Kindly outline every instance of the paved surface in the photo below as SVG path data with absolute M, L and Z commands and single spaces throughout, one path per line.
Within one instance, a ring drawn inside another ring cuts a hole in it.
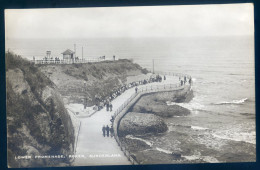
M 111 112 L 106 111 L 106 107 L 96 113 L 90 117 L 84 118 L 79 118 L 81 122 L 81 126 L 78 138 L 78 141 L 76 151 L 76 155 L 79 157 L 74 160 L 74 166 L 80 166 L 103 165 L 130 165 L 130 163 L 124 155 L 117 144 L 114 138 L 109 136 L 110 137 L 103 137 L 102 128 L 103 125 L 111 127 L 111 123 L 110 121 L 111 117 L 114 113 L 114 110 L 118 109 L 134 92 L 135 94 L 135 90 L 136 89 L 132 88 L 127 90 L 122 94 L 116 98 L 112 101 L 113 111 Z M 142 87 L 151 85 L 151 84 L 155 85 L 170 84 L 179 82 L 178 78 L 174 77 L 170 77 L 168 76 L 166 80 L 159 83 L 156 82 L 145 85 L 141 85 L 137 87 Z

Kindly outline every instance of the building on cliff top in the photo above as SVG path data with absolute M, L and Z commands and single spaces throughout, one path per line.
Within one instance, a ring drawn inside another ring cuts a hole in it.
M 71 51 L 73 50 L 68 49 L 62 53 L 60 54 L 63 54 L 63 60 L 72 59 L 73 61 L 74 57 L 75 52 Z

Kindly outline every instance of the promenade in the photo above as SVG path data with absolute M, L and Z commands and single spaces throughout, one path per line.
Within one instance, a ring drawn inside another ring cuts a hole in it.
M 127 158 L 124 155 L 117 143 L 114 137 L 103 137 L 102 130 L 102 126 L 107 125 L 111 126 L 110 120 L 112 115 L 114 115 L 115 111 L 119 109 L 131 96 L 136 93 L 134 88 L 132 88 L 127 90 L 122 94 L 116 98 L 112 102 L 113 108 L 112 112 L 108 111 L 104 108 L 97 112 L 93 115 L 91 117 L 79 118 L 81 125 L 78 137 L 76 150 L 75 154 L 77 157 L 74 162 L 73 161 L 74 166 L 109 165 L 129 165 L 131 164 Z M 159 86 L 166 86 L 171 84 L 175 84 L 179 83 L 179 78 L 175 76 L 166 76 L 166 80 L 159 82 L 150 83 L 145 85 L 139 85 L 137 89 L 146 88 L 151 88 L 151 86 L 155 88 Z

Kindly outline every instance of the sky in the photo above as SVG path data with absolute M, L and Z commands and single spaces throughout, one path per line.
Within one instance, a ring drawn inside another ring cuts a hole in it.
M 253 4 L 248 3 L 244 4 L 233 4 L 211 5 L 195 5 L 173 6 L 154 6 L 132 7 L 110 7 L 88 8 L 30 9 L 9 9 L 5 10 L 5 31 L 7 39 L 30 39 L 85 38 L 92 38 L 129 37 L 133 38 L 146 37 L 162 37 L 217 36 L 227 36 L 254 35 L 254 9 Z

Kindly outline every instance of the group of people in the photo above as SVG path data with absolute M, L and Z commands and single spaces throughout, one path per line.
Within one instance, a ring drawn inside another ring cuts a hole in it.
M 112 103 L 107 101 L 107 102 L 103 104 L 106 106 L 106 110 L 112 112 L 113 105 L 112 104 Z
M 113 137 L 114 135 L 114 130 L 112 124 L 110 128 L 107 124 L 107 126 L 103 125 L 102 130 L 104 138 L 105 136 L 109 137 L 109 136 Z
M 97 98 L 96 97 L 97 105 L 97 109 L 100 110 L 105 107 L 106 107 L 106 110 L 112 112 L 113 110 L 113 106 L 111 102 L 113 100 L 117 97 L 119 96 L 127 90 L 135 87 L 135 91 L 137 94 L 138 90 L 138 86 L 141 85 L 143 85 L 149 83 L 158 82 L 162 82 L 162 80 L 166 80 L 166 76 L 165 75 L 163 76 L 158 75 L 154 76 L 154 75 L 147 79 L 146 79 L 129 83 L 130 84 L 126 84 L 118 88 L 113 90 L 105 99 L 101 99 L 101 97 Z M 181 84 L 181 86 L 186 85 L 184 84 L 189 83 L 191 86 L 192 80 L 192 78 L 187 76 L 183 76 L 185 77 L 179 77 L 179 80 Z
M 181 81 L 181 86 L 185 85 L 187 82 L 191 85 L 192 81 L 192 80 L 191 76 L 189 79 L 187 76 L 184 76 L 183 81 L 181 77 L 179 77 L 180 83 Z
M 159 75 L 157 75 L 153 77 L 150 77 L 150 79 L 145 79 L 141 81 L 132 82 L 126 85 L 124 85 L 117 89 L 112 92 L 107 99 L 100 102 L 98 108 L 101 109 L 106 106 L 106 110 L 111 112 L 113 107 L 111 101 L 124 92 L 129 89 L 135 87 L 135 91 L 137 94 L 138 90 L 138 85 L 140 85 L 155 82 L 161 82 L 163 78 L 165 80 L 166 80 L 166 76 L 164 75 L 163 77 Z M 115 119 L 113 115 L 110 121 L 111 121 L 111 127 L 103 125 L 102 130 L 104 138 L 106 136 L 108 137 L 110 133 L 111 137 L 113 137 L 114 133 L 113 127 L 114 119 Z M 182 77 L 179 77 L 179 79 L 181 83 L 181 85 L 185 85 L 188 82 L 191 86 L 192 80 L 192 78 L 190 77 L 184 76 L 182 80 Z
M 106 107 L 106 110 L 111 112 L 113 108 L 113 106 L 111 102 L 114 99 L 118 96 L 119 96 L 127 90 L 131 88 L 135 87 L 136 94 L 138 90 L 137 86 L 149 83 L 156 82 L 161 82 L 163 78 L 159 75 L 155 75 L 157 76 L 150 77 L 149 79 L 146 79 L 129 83 L 130 84 L 126 84 L 118 88 L 113 90 L 108 96 L 106 99 L 98 99 L 97 97 L 96 101 L 98 101 L 97 106 L 98 106 L 98 110 L 100 110 L 105 107 Z M 166 76 L 164 76 L 164 80 L 166 80 Z

